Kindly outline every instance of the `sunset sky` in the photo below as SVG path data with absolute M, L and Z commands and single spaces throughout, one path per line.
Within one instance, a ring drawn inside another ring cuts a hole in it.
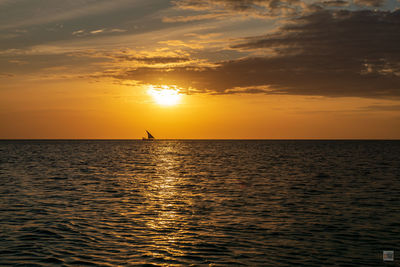
M 89 0 L 0 0 L 0 139 L 39 138 L 107 138 L 129 139 L 142 138 L 147 128 L 156 138 L 301 139 L 354 139 L 400 139 L 400 2 L 396 0 L 328 0 L 322 1 L 292 0 Z

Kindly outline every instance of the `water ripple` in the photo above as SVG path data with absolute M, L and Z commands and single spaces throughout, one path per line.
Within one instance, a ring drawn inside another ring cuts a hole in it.
M 397 190 L 400 186 L 400 142 L 387 141 L 162 141 L 152 142 L 130 141 L 1 141 L 0 146 L 0 265 L 25 266 L 118 266 L 122 265 L 139 266 L 323 266 L 327 265 L 348 266 L 379 266 L 382 262 L 382 249 L 393 250 L 398 249 L 400 197 Z

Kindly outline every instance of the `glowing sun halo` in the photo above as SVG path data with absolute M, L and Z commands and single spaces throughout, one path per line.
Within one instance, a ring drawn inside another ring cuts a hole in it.
M 151 95 L 157 104 L 165 106 L 170 106 L 178 104 L 181 98 L 181 95 L 180 95 L 178 90 L 174 87 L 166 86 L 162 86 L 158 88 L 154 88 L 153 86 L 149 86 L 148 93 L 150 95 Z

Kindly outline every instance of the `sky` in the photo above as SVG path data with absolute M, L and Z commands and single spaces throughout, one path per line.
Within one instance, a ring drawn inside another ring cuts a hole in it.
M 173 0 L 75 0 L 71 1 L 51 0 L 0 0 L 0 139 L 134 139 L 144 137 L 146 128 L 157 138 L 222 139 L 400 139 L 400 2 L 396 0 Z

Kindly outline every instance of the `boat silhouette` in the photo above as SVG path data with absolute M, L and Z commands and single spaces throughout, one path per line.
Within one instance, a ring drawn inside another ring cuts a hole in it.
M 150 132 L 146 130 L 147 135 L 147 139 L 146 137 L 142 137 L 142 140 L 145 141 L 154 141 L 155 139 L 155 138 Z

